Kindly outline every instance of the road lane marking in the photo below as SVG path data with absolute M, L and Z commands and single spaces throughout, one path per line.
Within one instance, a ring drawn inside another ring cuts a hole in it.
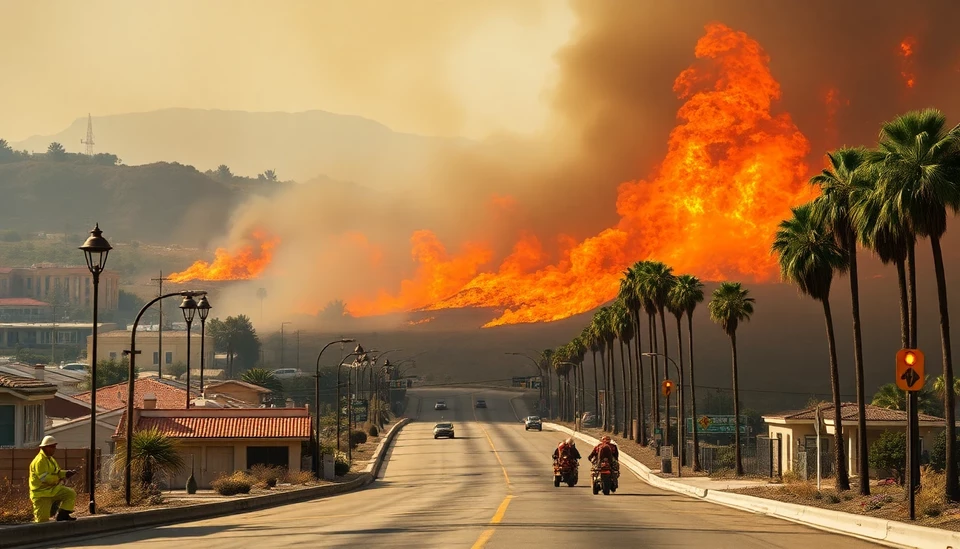
M 503 462 L 492 440 L 487 431 L 479 421 L 477 416 L 476 409 L 474 409 L 473 414 L 478 427 L 480 428 L 492 449 L 497 460 L 501 467 L 507 486 L 508 490 L 512 490 L 512 485 Z M 473 398 L 471 392 L 471 400 Z
M 490 522 L 490 525 L 495 525 L 501 522 L 511 501 L 515 496 L 511 495 L 507 495 L 504 500 L 500 505 Z M 495 528 L 488 528 L 482 532 L 478 539 L 473 545 L 471 549 L 482 549 L 489 541 L 495 533 Z

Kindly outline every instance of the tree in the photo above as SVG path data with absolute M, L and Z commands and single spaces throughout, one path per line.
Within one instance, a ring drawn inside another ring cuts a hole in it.
M 638 419 L 638 431 L 636 435 L 636 441 L 642 446 L 647 446 L 647 440 L 645 391 L 641 355 L 641 336 L 640 313 L 643 306 L 639 293 L 638 284 L 639 275 L 638 270 L 643 267 L 639 261 L 625 272 L 620 284 L 618 298 L 622 300 L 630 313 L 633 321 L 633 329 L 636 340 L 634 347 L 636 360 L 635 365 L 636 391 L 633 406 L 636 410 Z
M 674 310 L 686 314 L 687 322 L 689 356 L 691 416 L 695 422 L 697 417 L 693 344 L 693 328 L 692 317 L 697 305 L 704 300 L 703 285 L 696 276 L 685 274 L 677 277 L 674 285 L 671 289 L 669 296 L 672 311 L 676 315 L 678 323 L 678 343 L 681 369 L 683 364 L 680 321 L 681 317 Z M 699 450 L 697 430 L 695 426 L 692 433 L 693 453 L 692 467 L 694 471 L 699 471 L 701 467 L 699 457 Z
M 93 156 L 93 160 L 94 164 L 110 166 L 119 165 L 121 161 L 117 155 L 108 153 L 98 153 Z
M 867 435 L 861 325 L 860 318 L 857 252 L 857 232 L 853 226 L 852 205 L 856 202 L 858 194 L 868 192 L 870 188 L 866 175 L 869 171 L 868 154 L 866 148 L 844 148 L 827 154 L 831 166 L 809 180 L 820 187 L 821 195 L 813 201 L 814 215 L 833 235 L 837 244 L 846 256 L 845 264 L 841 270 L 849 268 L 850 277 L 854 346 L 854 359 L 858 413 L 858 445 L 862 448 L 867 447 Z M 868 457 L 864 452 L 860 452 L 858 463 L 861 477 L 859 484 L 859 495 L 869 495 L 869 468 Z
M 537 363 L 540 371 L 543 377 L 543 381 L 541 385 L 542 394 L 545 396 L 548 413 L 552 418 L 553 407 L 552 409 L 551 386 L 551 378 L 550 373 L 553 367 L 553 356 L 555 351 L 552 349 L 544 349 L 539 355 Z
M 594 328 L 594 324 L 592 323 L 585 327 L 581 333 L 581 337 L 585 345 L 591 351 L 593 365 L 594 397 L 594 412 L 596 417 L 600 416 L 599 399 L 598 370 L 596 356 L 599 349 L 599 337 Z
M 903 485 L 906 471 L 906 438 L 904 432 L 892 431 L 886 431 L 870 446 L 869 457 L 869 465 L 878 469 L 893 471 L 899 483 Z
M 955 212 L 960 208 L 960 126 L 947 127 L 945 114 L 935 109 L 908 112 L 882 126 L 878 150 L 874 159 L 880 170 L 878 189 L 885 199 L 895 205 L 902 218 L 917 236 L 930 238 L 937 285 L 942 349 L 943 375 L 945 380 L 944 407 L 947 419 L 946 496 L 951 502 L 960 499 L 960 487 L 955 452 L 956 445 L 955 402 L 946 280 L 940 241 L 946 230 L 948 208 Z
M 277 182 L 277 176 L 274 170 L 266 170 L 266 171 L 258 175 L 258 180 L 262 181 Z
M 634 286 L 647 317 L 649 349 L 650 353 L 650 387 L 653 427 L 660 426 L 660 380 L 657 366 L 660 359 L 656 354 L 658 350 L 657 325 L 656 321 L 657 307 L 652 296 L 653 287 L 646 283 L 649 261 L 644 261 L 634 265 L 632 274 L 635 278 Z M 656 452 L 659 456 L 659 444 Z
M 47 157 L 50 159 L 60 161 L 66 159 L 67 155 L 66 151 L 60 143 L 56 142 L 53 142 L 49 144 L 47 151 Z
M 609 384 L 608 371 L 606 359 L 607 343 L 607 337 L 610 332 L 610 325 L 609 318 L 610 314 L 609 307 L 601 307 L 594 315 L 591 327 L 593 333 L 596 339 L 598 349 L 600 354 L 604 385 L 604 393 L 605 397 L 602 409 L 601 425 L 603 430 L 609 430 L 609 424 L 608 420 L 611 396 L 609 390 Z
M 271 370 L 264 368 L 250 368 L 241 375 L 241 381 L 262 387 L 272 391 L 274 400 L 282 396 L 283 390 L 283 386 L 280 380 L 275 376 Z
M 906 411 L 906 397 L 905 392 L 899 389 L 895 383 L 889 383 L 879 387 L 871 402 L 872 405 L 894 410 Z M 938 401 L 937 394 L 938 392 L 935 387 L 932 390 L 928 378 L 923 387 L 918 393 L 918 410 L 920 413 L 927 414 L 938 417 L 943 414 L 942 401 Z
M 165 374 L 171 376 L 175 379 L 180 379 L 180 377 L 186 373 L 187 369 L 186 364 L 182 361 L 178 361 L 174 363 L 165 367 L 163 371 Z
M 5 139 L 0 139 L 0 163 L 13 161 L 16 157 L 12 148 Z
M 621 376 L 622 384 L 620 393 L 624 411 L 622 424 L 624 436 L 629 436 L 632 417 L 630 412 L 631 406 L 631 391 L 628 385 L 632 385 L 632 381 L 627 373 L 632 371 L 632 356 L 630 350 L 630 345 L 634 335 L 632 315 L 622 300 L 617 299 L 612 308 L 611 320 L 613 331 L 619 343 L 621 364 Z M 624 353 L 624 344 L 627 348 L 626 357 L 631 361 L 628 368 Z M 616 391 L 616 380 L 614 376 L 614 391 Z
M 129 375 L 129 363 L 125 357 L 121 360 L 113 359 L 103 359 L 98 361 L 96 371 L 96 389 L 120 383 L 127 382 Z M 90 365 L 86 366 L 86 376 L 84 382 L 85 387 L 90 388 Z M 134 380 L 139 376 L 139 367 L 135 366 L 134 373 Z
M 714 292 L 708 307 L 711 319 L 720 326 L 730 339 L 732 354 L 732 374 L 733 404 L 735 420 L 735 471 L 738 476 L 743 476 L 743 471 L 740 438 L 740 423 L 737 343 L 736 332 L 741 322 L 749 321 L 754 311 L 753 304 L 756 300 L 749 296 L 749 291 L 737 282 L 722 282 Z
M 234 177 L 234 175 L 229 167 L 224 164 L 220 164 L 217 168 L 215 173 L 218 179 L 224 182 L 230 182 Z
M 781 222 L 775 236 L 772 249 L 778 256 L 781 278 L 797 286 L 801 293 L 821 302 L 826 324 L 829 358 L 829 366 L 834 408 L 836 475 L 836 486 L 838 490 L 849 490 L 849 483 L 841 425 L 842 419 L 842 409 L 834 327 L 829 296 L 834 273 L 846 267 L 846 258 L 843 251 L 836 243 L 836 237 L 814 214 L 813 205 L 808 203 L 792 209 L 793 217 Z
M 652 302 L 655 307 L 660 320 L 662 347 L 659 352 L 663 353 L 663 373 L 664 379 L 669 379 L 669 355 L 666 328 L 665 308 L 669 301 L 669 292 L 675 282 L 675 278 L 670 267 L 661 262 L 651 261 L 645 263 L 644 273 L 641 280 L 641 284 L 644 288 L 644 292 Z M 670 441 L 669 414 L 669 408 L 670 396 L 665 396 L 664 412 L 667 416 L 664 425 L 664 440 Z
M 154 476 L 159 473 L 176 474 L 183 470 L 185 463 L 179 452 L 179 446 L 176 441 L 155 428 L 134 431 L 131 446 L 131 467 L 138 475 L 142 484 L 148 485 L 153 483 Z M 126 443 L 119 443 L 117 447 L 117 459 L 121 462 L 125 462 L 126 456 Z
M 229 377 L 234 378 L 238 369 L 235 365 L 235 358 L 239 359 L 239 370 L 246 370 L 252 367 L 258 361 L 261 344 L 249 318 L 243 314 L 235 317 L 228 317 L 223 322 L 217 318 L 208 321 L 206 329 L 213 340 L 216 350 L 227 353 L 227 366 Z

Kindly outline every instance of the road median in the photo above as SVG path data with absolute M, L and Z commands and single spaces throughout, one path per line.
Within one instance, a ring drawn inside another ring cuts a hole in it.
M 261 509 L 333 496 L 361 488 L 374 481 L 385 459 L 389 446 L 409 419 L 405 418 L 395 424 L 380 442 L 367 468 L 355 478 L 348 481 L 259 496 L 246 497 L 234 500 L 95 516 L 84 517 L 72 522 L 51 522 L 40 524 L 25 524 L 3 528 L 0 532 L 0 549 L 48 546 L 68 540 L 176 523 L 186 522 Z
M 943 549 L 960 548 L 960 532 L 951 531 L 914 525 L 898 521 L 883 519 L 779 501 L 723 491 L 690 486 L 676 481 L 660 477 L 652 473 L 650 469 L 625 453 L 621 453 L 621 464 L 652 486 L 733 508 L 783 519 L 832 532 L 847 535 L 893 547 L 908 549 Z M 566 433 L 595 446 L 600 440 L 555 423 L 544 423 L 545 427 Z

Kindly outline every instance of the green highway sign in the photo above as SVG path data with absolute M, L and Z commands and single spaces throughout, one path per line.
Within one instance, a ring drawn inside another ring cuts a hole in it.
M 706 434 L 734 434 L 735 416 L 731 415 L 701 415 L 696 418 L 697 433 Z M 694 423 L 693 418 L 687 417 L 685 427 L 688 432 L 692 432 Z M 748 428 L 743 418 L 741 416 L 740 427 L 741 434 L 747 434 Z

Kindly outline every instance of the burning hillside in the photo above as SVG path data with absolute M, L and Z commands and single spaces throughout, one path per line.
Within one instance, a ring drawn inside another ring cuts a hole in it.
M 234 252 L 220 247 L 215 252 L 215 259 L 211 262 L 198 260 L 184 271 L 170 274 L 168 278 L 172 283 L 181 283 L 193 280 L 211 281 L 228 280 L 243 280 L 257 278 L 270 265 L 274 250 L 280 244 L 280 239 L 258 230 L 251 234 L 250 241 Z

